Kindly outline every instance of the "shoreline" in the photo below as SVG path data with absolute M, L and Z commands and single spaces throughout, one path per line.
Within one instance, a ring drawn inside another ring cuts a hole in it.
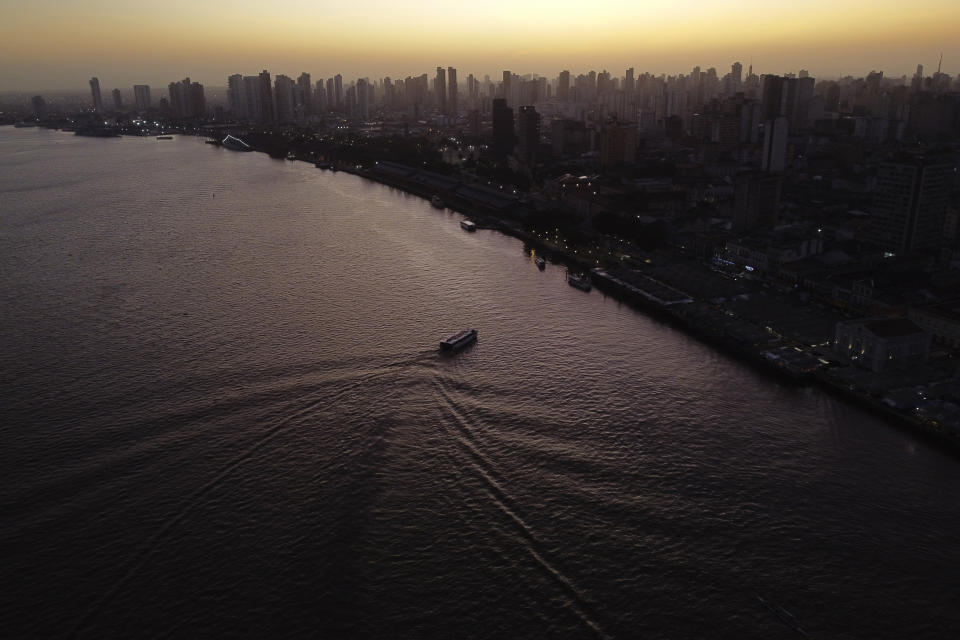
M 591 273 L 592 284 L 604 295 L 609 295 L 633 309 L 665 322 L 701 342 L 763 374 L 771 374 L 778 382 L 796 387 L 815 387 L 883 419 L 889 424 L 918 436 L 932 444 L 943 447 L 955 455 L 960 456 L 960 433 L 928 422 L 894 408 L 871 394 L 853 389 L 828 375 L 829 368 L 824 367 L 810 373 L 793 373 L 763 356 L 767 350 L 740 344 L 718 332 L 711 326 L 700 323 L 676 310 L 684 305 L 670 306 L 656 303 L 632 291 L 621 283 L 616 282 L 601 269 L 593 268 L 576 257 L 543 243 L 536 237 L 487 213 L 476 210 L 463 212 L 462 207 L 444 206 L 448 209 L 478 223 L 478 228 L 493 230 L 522 241 L 526 245 L 542 251 L 551 262 Z M 427 203 L 437 193 L 352 166 L 337 166 L 338 170 L 423 198 Z

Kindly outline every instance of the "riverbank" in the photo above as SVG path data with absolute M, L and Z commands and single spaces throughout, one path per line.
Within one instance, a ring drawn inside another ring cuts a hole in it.
M 513 206 L 497 210 L 480 201 L 472 201 L 455 188 L 469 184 L 455 178 L 435 179 L 433 184 L 412 179 L 419 171 L 411 167 L 406 175 L 392 164 L 392 172 L 343 162 L 317 163 L 318 169 L 340 170 L 420 197 L 428 201 L 435 197 L 443 198 L 445 207 L 470 218 L 480 228 L 494 230 L 522 241 L 529 248 L 574 272 L 590 272 L 594 286 L 604 294 L 612 296 L 634 308 L 662 320 L 762 373 L 775 376 L 782 384 L 814 386 L 854 404 L 891 423 L 919 434 L 960 454 L 960 430 L 921 417 L 911 410 L 903 410 L 891 405 L 883 395 L 849 383 L 844 377 L 834 374 L 840 366 L 836 360 L 822 357 L 819 351 L 791 336 L 778 334 L 732 312 L 714 298 L 706 299 L 683 290 L 681 283 L 662 281 L 645 274 L 643 269 L 626 269 L 616 255 L 593 255 L 589 262 L 569 248 L 561 247 L 523 229 L 521 222 L 525 205 L 513 198 Z M 660 262 L 670 265 L 671 259 L 660 255 Z

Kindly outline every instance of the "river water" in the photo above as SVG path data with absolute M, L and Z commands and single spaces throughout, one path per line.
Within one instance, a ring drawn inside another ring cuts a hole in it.
M 565 284 L 562 266 L 539 271 L 519 241 L 490 231 L 463 232 L 458 215 L 382 185 L 300 163 L 218 149 L 195 138 L 92 139 L 61 132 L 0 127 L 0 628 L 16 637 L 697 638 L 802 638 L 793 625 L 815 638 L 954 638 L 960 626 L 960 464 L 911 434 L 820 392 L 781 384 L 596 291 L 586 294 Z M 479 329 L 479 342 L 453 357 L 438 354 L 438 340 L 465 326 Z

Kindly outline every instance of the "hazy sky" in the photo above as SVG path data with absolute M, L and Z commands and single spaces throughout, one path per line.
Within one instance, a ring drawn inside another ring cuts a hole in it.
M 631 65 L 639 71 L 674 73 L 715 66 L 721 76 L 737 60 L 761 73 L 781 73 L 806 68 L 815 76 L 860 75 L 879 68 L 889 76 L 911 75 L 919 62 L 932 73 L 942 50 L 945 73 L 960 73 L 960 0 L 666 0 L 655 2 L 639 0 L 558 1 L 532 0 L 407 1 L 401 0 L 243 0 L 212 2 L 205 0 L 125 1 L 117 0 L 0 0 L 0 90 L 85 89 L 90 76 L 99 76 L 103 90 L 143 83 L 159 87 L 186 76 L 210 86 L 223 86 L 231 73 L 253 74 L 263 69 L 294 76 L 306 70 L 317 80 L 341 72 L 347 78 L 419 75 L 440 65 L 457 67 L 464 79 L 468 73 L 498 77 L 502 69 L 553 76 L 566 67 L 574 73 L 606 69 L 618 74 Z

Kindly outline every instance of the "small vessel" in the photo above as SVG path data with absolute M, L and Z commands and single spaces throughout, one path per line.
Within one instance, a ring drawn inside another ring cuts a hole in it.
M 463 329 L 440 342 L 440 349 L 447 351 L 454 351 L 462 348 L 476 341 L 478 333 L 476 329 Z
M 536 256 L 538 257 L 535 257 L 534 261 L 539 270 L 543 271 L 545 268 L 546 262 L 544 258 L 540 256 Z
M 240 139 L 231 135 L 227 135 L 221 142 L 222 146 L 228 149 L 238 151 L 253 151 L 252 147 Z
M 170 135 L 159 135 L 155 137 L 158 140 L 172 140 L 174 136 Z
M 445 203 L 438 195 L 434 195 L 431 199 L 431 205 L 436 208 L 441 209 L 445 208 Z
M 330 163 L 321 161 L 317 161 L 316 163 L 315 161 L 315 167 L 319 169 L 330 169 L 331 167 Z
M 467 231 L 472 232 L 476 231 L 476 224 L 469 220 L 461 220 L 460 225 L 463 229 Z
M 294 152 L 290 151 L 286 156 L 287 161 L 288 160 L 297 160 L 297 156 Z
M 567 281 L 570 286 L 589 292 L 591 289 L 591 285 L 589 279 L 584 275 L 577 275 L 568 273 L 567 277 Z

